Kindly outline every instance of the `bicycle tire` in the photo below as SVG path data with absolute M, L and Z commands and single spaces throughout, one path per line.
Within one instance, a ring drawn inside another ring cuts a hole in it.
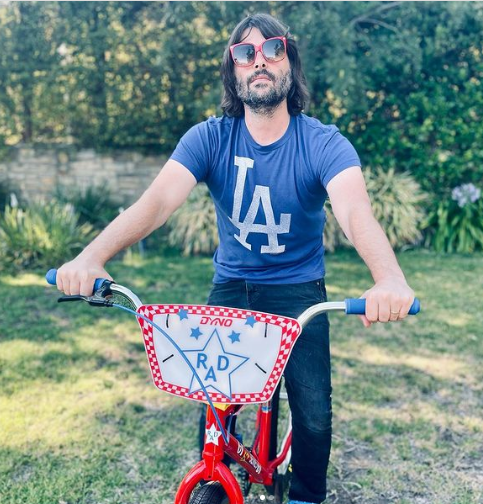
M 213 482 L 211 483 L 207 483 L 202 486 L 198 487 L 193 493 L 189 501 L 189 504 L 229 504 L 229 500 L 227 495 L 221 484 L 217 482 Z

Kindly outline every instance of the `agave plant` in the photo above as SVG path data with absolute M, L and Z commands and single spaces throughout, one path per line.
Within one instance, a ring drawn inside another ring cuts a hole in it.
M 169 244 L 177 247 L 181 249 L 184 255 L 208 254 L 212 254 L 218 245 L 218 237 L 215 208 L 206 185 L 200 183 L 192 192 L 182 207 L 171 217 L 170 224 L 170 231 L 168 237 Z
M 102 229 L 114 219 L 119 213 L 121 200 L 106 186 L 97 186 L 89 186 L 83 189 L 57 187 L 54 193 L 54 198 L 61 203 L 66 204 L 71 204 L 79 215 L 79 223 L 89 222 L 96 229 Z
M 35 202 L 24 209 L 7 205 L 4 213 L 0 219 L 0 267 L 4 269 L 17 269 L 37 267 L 54 267 L 69 259 L 83 248 L 93 236 L 93 227 L 89 224 L 78 224 L 79 216 L 70 205 L 60 204 L 54 200 L 47 203 Z
M 373 212 L 376 219 L 380 223 L 393 247 L 399 249 L 420 243 L 422 239 L 421 231 L 426 214 L 422 206 L 428 197 L 421 189 L 418 183 L 407 173 L 399 173 L 392 169 L 385 171 L 380 168 L 373 170 L 367 167 L 364 172 L 368 193 L 371 199 Z M 327 251 L 332 251 L 339 247 L 350 245 L 334 218 L 329 202 L 326 206 L 327 220 L 324 232 L 324 243 Z

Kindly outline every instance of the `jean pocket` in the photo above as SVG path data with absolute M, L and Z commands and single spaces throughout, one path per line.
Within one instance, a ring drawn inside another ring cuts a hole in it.
M 326 302 L 327 300 L 327 293 L 324 279 L 319 279 L 321 280 L 317 280 L 316 282 L 318 286 L 321 300 L 321 302 Z
M 323 280 L 316 280 L 296 285 L 293 294 L 300 299 L 304 299 L 314 304 L 322 302 L 326 300 L 325 284 Z

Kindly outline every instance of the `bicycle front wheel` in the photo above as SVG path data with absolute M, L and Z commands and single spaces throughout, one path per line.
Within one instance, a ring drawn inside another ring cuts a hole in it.
M 199 487 L 195 490 L 190 499 L 189 504 L 229 504 L 229 500 L 227 495 L 221 484 L 217 482 L 212 482 Z

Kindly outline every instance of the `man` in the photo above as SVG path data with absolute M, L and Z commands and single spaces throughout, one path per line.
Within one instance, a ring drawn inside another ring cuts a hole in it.
M 271 16 L 258 14 L 245 18 L 233 32 L 223 58 L 222 73 L 224 88 L 223 117 L 210 119 L 195 126 L 184 135 L 170 159 L 140 199 L 107 227 L 75 260 L 63 266 L 58 273 L 58 288 L 68 294 L 90 294 L 95 277 L 110 277 L 104 268 L 105 263 L 119 251 L 144 237 L 163 224 L 185 200 L 197 182 L 206 181 L 214 200 L 217 214 L 220 245 L 214 256 L 215 274 L 209 304 L 237 307 L 296 317 L 309 306 L 326 300 L 322 236 L 325 218 L 323 206 L 328 194 L 337 220 L 371 271 L 375 284 L 364 295 L 368 307 L 362 323 L 368 328 L 373 322 L 397 321 L 406 317 L 414 298 L 385 235 L 373 216 L 357 154 L 352 146 L 334 126 L 327 126 L 301 113 L 308 95 L 295 41 L 282 24 Z M 328 319 L 320 315 L 307 326 L 295 346 L 285 372 L 286 383 L 293 417 L 292 480 L 289 496 L 291 504 L 319 503 L 326 499 L 326 475 L 331 443 L 331 388 Z

